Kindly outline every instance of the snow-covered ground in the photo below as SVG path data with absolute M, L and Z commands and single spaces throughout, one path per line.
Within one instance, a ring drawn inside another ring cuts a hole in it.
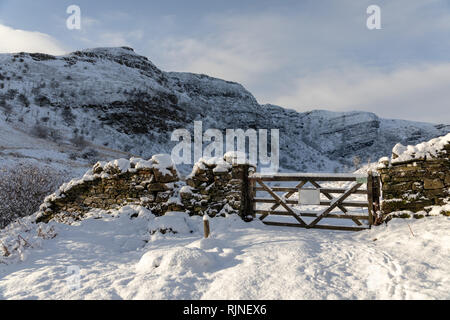
M 47 139 L 43 139 L 33 136 L 18 126 L 14 126 L 0 118 L 0 170 L 8 170 L 19 163 L 26 164 L 32 164 L 37 166 L 50 167 L 59 172 L 68 180 L 84 174 L 91 166 L 92 159 L 83 159 L 81 156 L 83 152 L 70 144 L 62 142 L 57 143 Z M 129 154 L 94 144 L 89 144 L 89 148 L 96 150 L 98 159 L 107 160 L 124 157 L 129 157 Z M 71 159 L 70 154 L 76 154 L 76 159 Z
M 94 210 L 88 219 L 69 225 L 52 222 L 48 225 L 31 225 L 32 216 L 10 225 L 0 233 L 0 253 L 3 245 L 9 249 L 9 257 L 0 258 L 0 299 L 450 299 L 450 217 L 437 216 L 420 219 L 394 219 L 387 224 L 357 233 L 267 226 L 256 220 L 247 224 L 235 216 L 210 219 L 212 234 L 209 239 L 202 239 L 202 217 L 190 217 L 181 213 L 172 213 L 156 218 L 148 211 L 140 207 L 129 206 L 109 214 Z M 166 230 L 164 235 L 156 230 Z M 177 233 L 169 233 L 169 228 Z

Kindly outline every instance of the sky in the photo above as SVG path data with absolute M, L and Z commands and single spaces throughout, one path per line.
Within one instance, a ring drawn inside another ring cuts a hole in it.
M 85 48 L 112 46 L 130 46 L 138 53 L 146 56 L 162 70 L 200 73 L 240 83 L 253 94 L 260 104 L 270 103 L 301 111 L 324 109 L 336 111 L 360 110 L 373 112 L 382 117 L 450 124 L 450 0 L 324 0 L 320 1 L 306 0 L 226 0 L 154 1 L 133 0 L 125 1 L 0 0 L 0 52 L 38 51 L 58 55 Z M 66 21 L 70 15 L 66 11 L 69 5 L 78 5 L 81 10 L 81 30 L 71 30 L 66 27 Z M 366 12 L 369 5 L 380 6 L 381 29 L 368 30 L 366 22 L 370 15 Z

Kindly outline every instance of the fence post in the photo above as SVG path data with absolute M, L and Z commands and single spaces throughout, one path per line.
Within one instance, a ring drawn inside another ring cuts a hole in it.
M 243 165 L 243 174 L 242 178 L 243 180 L 241 194 L 243 195 L 241 200 L 243 203 L 241 207 L 243 209 L 241 213 L 241 218 L 245 221 L 251 221 L 255 217 L 255 213 L 253 209 L 253 197 L 254 181 L 249 178 L 249 171 L 250 165 Z M 248 217 L 252 217 L 251 219 Z
M 205 239 L 209 237 L 210 233 L 209 217 L 208 216 L 205 212 L 203 216 L 204 233 L 204 237 Z
M 373 174 L 371 170 L 369 171 L 368 172 L 367 186 L 368 198 L 368 206 L 369 220 L 369 224 L 370 228 L 372 226 L 374 221 L 373 218 L 374 210 L 373 212 L 374 207 L 373 204 L 374 196 L 373 191 L 374 193 L 373 186 Z
M 248 215 L 250 215 L 254 218 L 256 218 L 255 209 L 255 204 L 253 200 L 255 197 L 256 192 L 255 191 L 255 181 L 251 179 L 249 179 L 248 192 L 248 199 L 249 203 L 248 210 Z
M 379 174 L 378 173 L 375 177 L 374 175 L 373 184 L 373 208 L 375 215 L 376 213 L 376 218 L 374 222 L 375 224 L 379 224 L 380 223 L 379 218 L 377 214 L 377 212 L 381 210 L 381 179 Z

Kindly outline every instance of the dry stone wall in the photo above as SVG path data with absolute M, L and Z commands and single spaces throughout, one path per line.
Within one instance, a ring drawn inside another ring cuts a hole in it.
M 223 215 L 227 213 L 237 213 L 244 217 L 250 206 L 250 201 L 247 195 L 248 189 L 248 179 L 249 171 L 254 171 L 254 167 L 245 163 L 237 163 L 235 158 L 228 157 L 225 155 L 224 159 L 213 158 L 209 159 L 201 159 L 194 167 L 193 171 L 186 181 L 188 185 L 180 190 L 181 201 L 188 212 L 196 214 L 204 212 L 211 216 L 219 214 Z
M 88 212 L 93 209 L 101 209 L 105 210 L 116 209 L 128 204 L 135 204 L 143 206 L 151 210 L 156 215 L 162 215 L 169 211 L 176 211 L 185 212 L 191 215 L 202 215 L 206 213 L 211 216 L 228 213 L 236 213 L 244 216 L 249 204 L 247 197 L 247 188 L 246 183 L 250 166 L 244 163 L 240 164 L 235 163 L 234 159 L 228 157 L 220 158 L 201 159 L 194 167 L 193 171 L 186 181 L 181 181 L 178 172 L 169 155 L 155 155 L 149 161 L 137 158 L 128 159 L 120 159 L 109 162 L 99 162 L 80 179 L 73 180 L 61 186 L 57 192 L 47 197 L 41 206 L 38 215 L 37 222 L 47 222 L 54 218 L 64 221 L 68 219 L 80 220 Z
M 399 152 L 402 148 L 394 148 L 391 162 L 388 158 L 380 159 L 378 170 L 381 177 L 382 185 L 383 199 L 381 208 L 384 214 L 389 214 L 395 212 L 403 212 L 404 217 L 409 217 L 408 211 L 413 213 L 414 217 L 422 217 L 430 211 L 432 206 L 441 206 L 450 202 L 450 142 L 444 140 L 445 143 L 440 143 L 436 149 L 426 149 L 430 144 L 424 144 L 418 148 L 406 148 L 403 153 Z M 441 214 L 450 214 L 450 212 L 445 211 Z M 421 153 L 415 150 L 426 150 Z
M 177 170 L 168 155 L 157 155 L 149 160 L 134 158 L 129 160 L 123 159 L 114 160 L 108 163 L 99 162 L 80 179 L 73 180 L 61 186 L 57 192 L 47 197 L 41 206 L 37 222 L 46 222 L 56 215 L 70 216 L 76 219 L 82 217 L 84 213 L 96 208 L 105 210 L 118 208 L 127 204 L 139 204 L 151 209 L 154 214 L 161 215 L 167 211 L 178 209 L 176 201 L 169 201 L 173 196 L 179 180 Z

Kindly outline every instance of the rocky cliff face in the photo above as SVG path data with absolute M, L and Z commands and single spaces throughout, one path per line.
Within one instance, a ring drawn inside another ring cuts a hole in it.
M 79 51 L 59 57 L 42 54 L 21 53 L 0 55 L 0 115 L 8 125 L 18 127 L 30 133 L 43 135 L 48 139 L 73 143 L 82 139 L 94 144 L 124 151 L 136 156 L 146 157 L 163 152 L 169 153 L 175 143 L 170 141 L 172 131 L 179 128 L 192 129 L 194 119 L 203 121 L 203 128 L 280 129 L 280 165 L 286 169 L 300 171 L 320 171 L 341 170 L 345 165 L 350 166 L 351 157 L 359 156 L 363 163 L 387 154 L 396 143 L 413 144 L 450 132 L 450 126 L 382 119 L 370 112 L 351 112 L 339 113 L 320 110 L 302 113 L 272 105 L 259 105 L 255 98 L 240 84 L 213 78 L 205 75 L 161 71 L 145 57 L 138 55 L 130 48 L 118 48 L 101 48 Z

